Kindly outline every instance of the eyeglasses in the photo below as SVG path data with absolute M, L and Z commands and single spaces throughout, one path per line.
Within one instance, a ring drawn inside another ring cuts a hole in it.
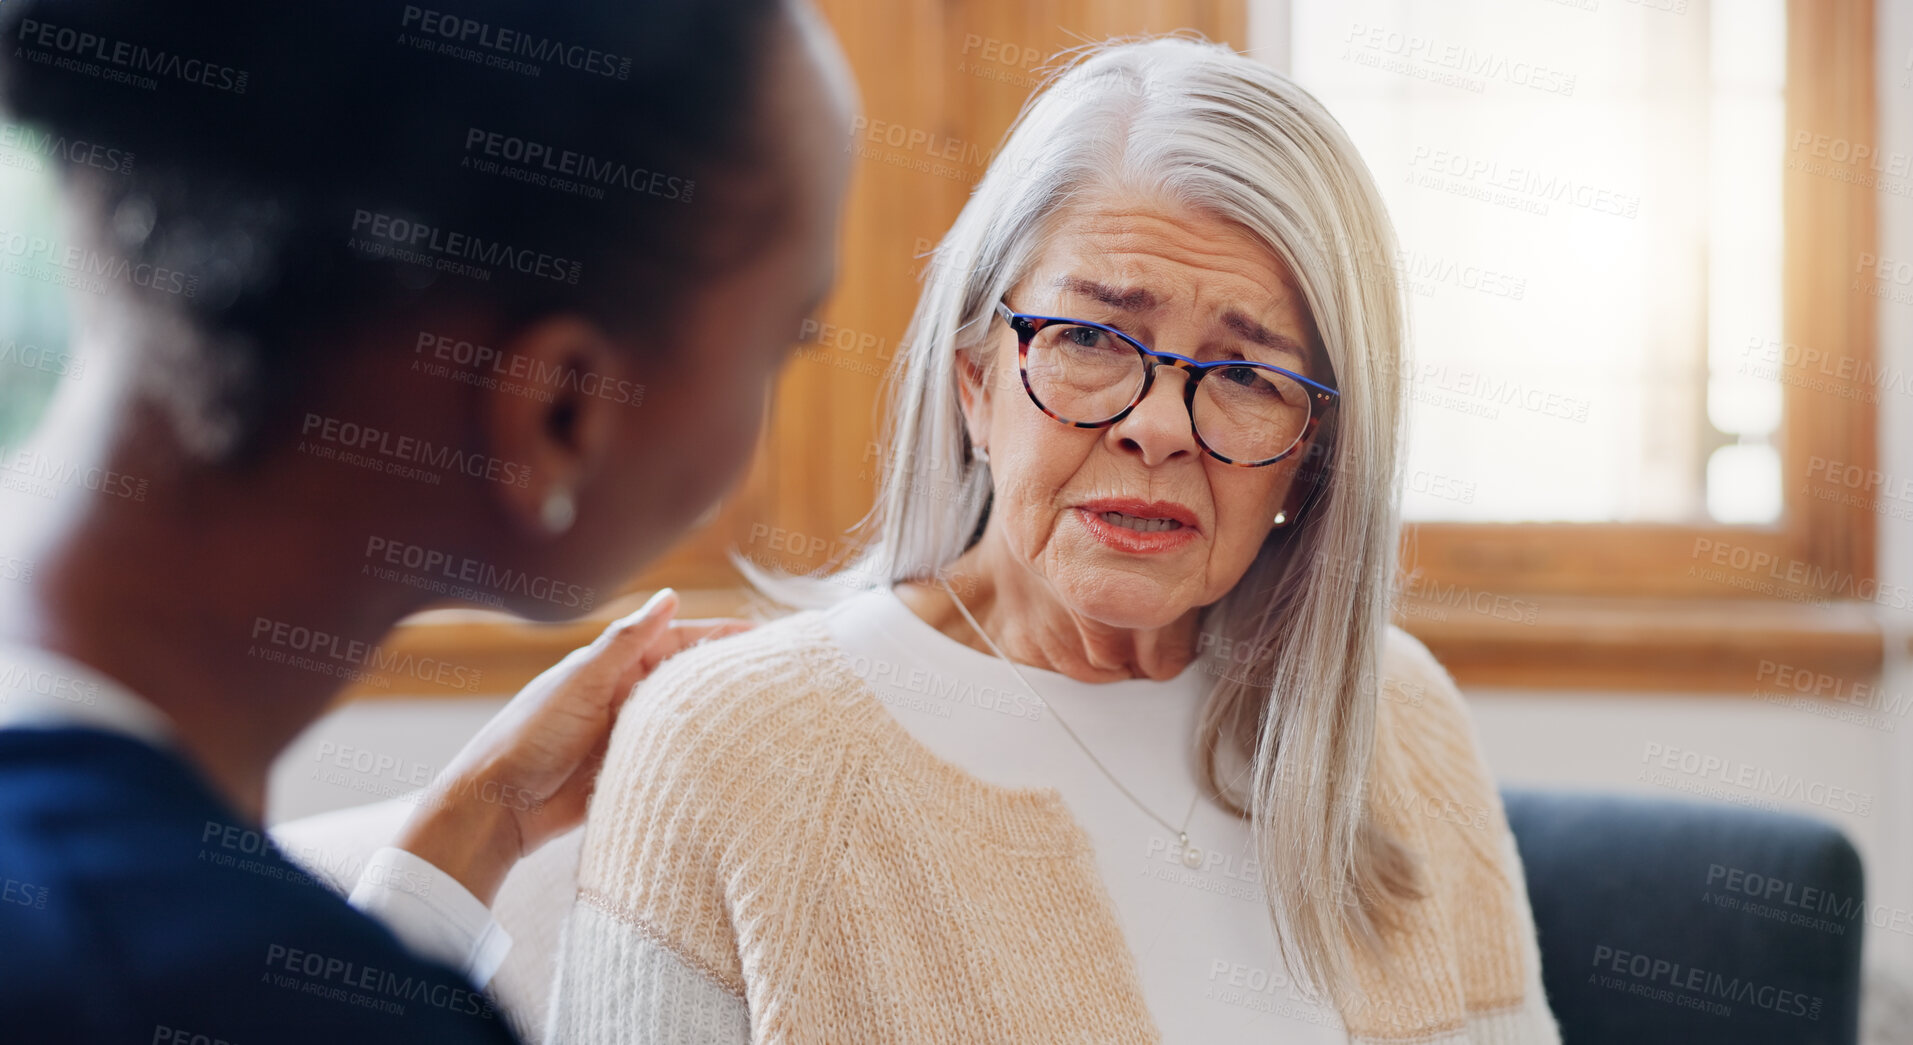
M 1339 398 L 1335 390 L 1283 368 L 1255 361 L 1221 360 L 1206 362 L 1151 349 L 1113 327 L 1081 320 L 1017 313 L 1000 301 L 995 309 L 1019 337 L 1019 363 L 1023 385 L 1034 404 L 1055 420 L 1077 428 L 1103 428 L 1121 421 L 1148 395 L 1157 367 L 1168 366 L 1185 372 L 1184 396 L 1195 438 L 1206 453 L 1227 464 L 1248 467 L 1271 465 L 1290 455 L 1308 437 Z

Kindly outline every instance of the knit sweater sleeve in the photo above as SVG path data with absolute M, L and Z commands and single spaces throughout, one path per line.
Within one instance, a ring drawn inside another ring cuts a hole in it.
M 1470 1042 L 1558 1045 L 1560 1035 L 1546 1004 L 1533 919 L 1519 855 L 1495 783 L 1483 757 L 1471 715 L 1451 677 L 1420 642 L 1392 627 L 1384 651 L 1382 700 L 1383 712 L 1374 795 L 1384 820 L 1419 853 L 1432 928 L 1444 939 L 1465 1024 L 1463 1033 Z
M 566 926 L 544 1041 L 553 1045 L 744 1045 L 752 1040 L 749 1010 L 740 988 L 701 967 L 646 923 L 635 921 L 597 897 L 579 895 Z
M 821 870 L 795 865 L 829 851 L 813 837 L 831 822 L 842 802 L 826 745 L 808 742 L 823 689 L 812 638 L 796 618 L 760 627 L 745 635 L 695 648 L 670 659 L 633 694 L 614 729 L 588 815 L 579 871 L 579 890 L 561 947 L 547 1033 L 549 1043 L 729 1045 L 766 1038 L 784 1018 L 787 999 L 753 995 L 751 969 L 766 958 L 759 940 L 803 947 L 809 913 L 797 883 L 822 879 Z

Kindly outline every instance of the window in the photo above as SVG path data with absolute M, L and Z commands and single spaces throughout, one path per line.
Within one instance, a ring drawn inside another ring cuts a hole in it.
M 1346 126 L 1376 176 L 1398 229 L 1401 256 L 1375 273 L 1398 283 L 1410 305 L 1416 345 L 1405 510 L 1411 520 L 1492 522 L 1776 522 L 1780 509 L 1777 368 L 1764 362 L 1779 346 L 1785 25 L 1781 0 L 1737 5 L 1729 18 L 1639 4 L 1526 4 L 1517 13 L 1492 0 L 1437 5 L 1294 0 L 1293 72 Z
M 15 124 L 0 122 L 0 317 L 5 317 L 0 326 L 0 464 L 31 432 L 60 379 L 83 380 L 85 371 L 69 350 L 64 280 L 73 274 L 59 263 L 63 256 L 48 245 L 58 242 L 56 195 L 50 144 L 35 132 Z
M 1873 520 L 1891 507 L 1862 487 L 1874 469 L 1874 408 L 1882 396 L 1913 395 L 1910 379 L 1875 366 L 1869 295 L 1851 278 L 1871 256 L 1875 180 L 1908 178 L 1904 160 L 1873 155 L 1871 6 L 1689 0 L 1559 0 L 1555 3 L 1256 0 L 1258 39 L 1347 126 L 1383 188 L 1401 237 L 1401 257 L 1377 272 L 1405 289 L 1415 338 L 1411 451 L 1405 466 L 1407 534 L 1404 621 L 1464 676 L 1484 681 L 1633 683 L 1745 689 L 1761 648 L 1863 675 L 1879 667 L 1877 608 L 1913 605 L 1873 579 Z

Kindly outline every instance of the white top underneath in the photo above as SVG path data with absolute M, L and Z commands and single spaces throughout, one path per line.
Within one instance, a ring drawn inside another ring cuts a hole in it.
M 1348 1042 L 1334 1007 L 1294 985 L 1280 956 L 1245 822 L 1206 798 L 1198 802 L 1188 826 L 1189 845 L 1202 851 L 1197 867 L 1186 867 L 1177 837 L 1123 796 L 1059 725 L 1058 714 L 1138 800 L 1168 823 L 1180 825 L 1199 789 L 1200 773 L 1193 742 L 1202 703 L 1214 680 L 1198 659 L 1174 679 L 1084 683 L 1054 672 L 1018 665 L 1035 696 L 1000 659 L 962 644 L 931 627 L 887 588 L 855 596 L 826 611 L 828 627 L 858 673 L 903 726 L 932 752 L 984 782 L 1009 788 L 1055 788 L 1089 838 L 1139 974 L 1148 1007 L 1165 1041 L 1215 1043 L 1280 1041 L 1300 1045 Z

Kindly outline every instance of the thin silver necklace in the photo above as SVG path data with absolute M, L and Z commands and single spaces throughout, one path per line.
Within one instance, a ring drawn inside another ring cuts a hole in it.
M 1193 797 L 1180 827 L 1175 826 L 1147 806 L 1121 782 L 1089 748 L 1052 703 L 1045 700 L 1035 687 L 981 626 L 949 584 L 946 578 L 939 576 L 938 582 L 952 600 L 966 621 L 1039 702 L 1048 709 L 1059 725 L 1114 787 L 1138 809 L 1176 835 L 1182 849 L 1181 863 L 1192 869 L 1200 867 L 1204 851 L 1190 844 L 1187 829 L 1200 798 L 1200 789 Z

